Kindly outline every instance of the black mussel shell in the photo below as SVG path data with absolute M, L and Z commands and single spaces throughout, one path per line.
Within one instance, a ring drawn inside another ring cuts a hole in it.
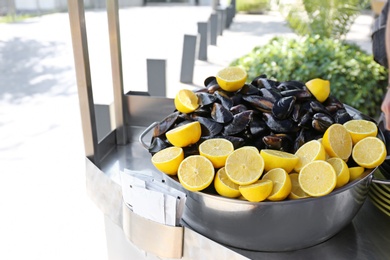
M 226 108 L 220 104 L 218 103 L 214 103 L 211 112 L 211 116 L 214 120 L 215 121 L 219 123 L 226 123 L 230 122 L 233 118 L 233 114 Z
M 297 89 L 304 89 L 302 88 L 306 85 L 303 82 L 291 80 L 292 81 L 288 81 L 282 82 L 276 87 L 281 91 Z
M 274 102 L 268 98 L 262 96 L 256 95 L 253 95 L 249 96 L 243 96 L 243 100 L 247 102 L 253 108 L 263 112 L 271 112 L 274 105 Z
M 239 104 L 237 105 L 236 105 L 232 107 L 231 107 L 230 111 L 234 114 L 232 115 L 240 113 L 249 109 L 243 104 Z
M 210 87 L 208 86 L 213 85 L 217 84 L 216 77 L 214 76 L 211 76 L 207 77 L 204 81 L 204 86 L 206 87 Z
M 176 111 L 166 117 L 155 126 L 153 132 L 153 137 L 155 137 L 160 136 L 164 134 L 173 127 L 174 124 L 177 123 L 178 118 L 180 114 L 180 112 Z
M 189 114 L 186 114 L 189 116 L 193 118 L 198 116 L 209 117 L 210 117 L 211 112 L 211 108 L 208 106 L 202 106 L 204 107 L 199 107 L 193 112 Z
M 234 114 L 233 120 L 228 124 L 224 127 L 223 134 L 228 136 L 231 135 L 235 135 L 245 130 L 251 121 L 253 112 L 254 111 L 248 110 L 235 115 Z
M 201 107 L 203 106 L 207 106 L 212 104 L 217 100 L 215 96 L 212 94 L 204 92 L 199 92 L 201 93 L 196 93 L 196 94 L 198 98 L 198 103 Z
M 260 95 L 269 99 L 274 102 L 282 98 L 282 94 L 281 96 L 280 91 L 274 88 L 261 88 L 260 91 Z
M 334 122 L 333 118 L 330 116 L 326 114 L 322 113 L 317 113 L 313 115 L 312 126 L 314 129 L 320 132 L 325 132 Z
M 212 94 L 216 91 L 221 89 L 217 82 L 216 77 L 212 76 L 205 79 L 204 84 L 208 92 L 208 93 Z
M 230 109 L 234 104 L 233 100 L 224 92 L 222 91 L 216 91 L 214 94 L 217 99 L 225 108 Z
M 251 122 L 249 124 L 249 130 L 252 136 L 255 137 L 268 134 L 269 133 L 269 129 L 263 119 L 258 116 L 253 116 L 253 118 Z
M 265 87 L 264 86 L 263 81 L 264 79 L 266 82 L 267 76 L 265 74 L 261 74 L 263 75 L 258 76 L 252 80 L 251 84 L 256 87 L 261 88 Z M 268 85 L 267 81 L 266 84 Z M 269 87 L 271 87 L 270 84 Z
M 263 118 L 267 125 L 270 130 L 277 133 L 291 133 L 296 132 L 300 129 L 296 123 L 292 120 L 290 118 L 282 120 L 279 120 L 273 117 L 272 114 L 268 113 L 263 113 Z
M 310 106 L 311 108 L 314 113 L 322 113 L 330 115 L 330 113 L 322 103 L 316 100 L 314 100 L 310 102 Z
M 237 149 L 244 146 L 245 145 L 245 141 L 244 138 L 235 136 L 230 136 L 229 135 L 221 137 L 224 138 L 230 141 L 231 142 L 232 142 L 234 149 Z
M 188 145 L 190 146 L 183 147 L 184 157 L 187 157 L 193 155 L 199 155 L 199 153 L 198 144 L 194 144 L 192 145 Z
M 260 91 L 259 88 L 258 88 L 251 84 L 245 84 L 241 89 L 236 92 L 237 95 L 238 93 L 244 95 L 259 95 Z
M 297 100 L 301 101 L 310 99 L 312 98 L 312 94 L 310 92 L 303 89 L 291 89 L 293 90 L 288 90 L 282 91 L 280 92 L 282 96 L 286 97 L 291 96 L 295 96 Z
M 216 122 L 210 118 L 204 117 L 197 117 L 196 119 L 201 125 L 202 136 L 215 136 L 220 134 L 223 129 L 223 125 L 217 122 Z
M 300 119 L 298 123 L 298 126 L 304 128 L 312 128 L 313 113 L 311 112 L 305 112 L 307 113 L 303 115 Z
M 291 96 L 289 97 L 285 97 L 281 98 L 274 103 L 272 110 L 272 115 L 276 118 L 280 120 L 286 119 L 286 118 L 290 117 L 291 114 L 294 108 L 296 98 L 295 96 Z
M 153 155 L 158 152 L 168 147 L 172 146 L 170 143 L 169 144 L 165 138 L 157 137 L 153 137 L 150 145 L 148 149 L 149 153 L 150 153 Z
M 348 121 L 352 120 L 352 118 L 350 114 L 349 114 L 345 108 L 341 109 L 338 109 L 334 115 L 333 117 L 335 122 L 341 124 L 343 124 L 347 122 Z
M 294 143 L 295 135 L 294 138 L 290 136 L 287 134 L 275 134 L 273 135 L 267 135 L 262 138 L 262 140 L 265 145 L 268 149 L 272 149 L 277 150 L 288 152 L 293 152 L 294 147 Z

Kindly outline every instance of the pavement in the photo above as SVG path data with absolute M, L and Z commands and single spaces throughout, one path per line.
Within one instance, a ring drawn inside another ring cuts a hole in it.
M 9 24 L 0 24 L 0 168 L 0 204 L 2 210 L 0 216 L 0 259 L 58 260 L 63 259 L 107 259 L 107 254 L 103 215 L 86 195 L 84 155 L 83 143 L 68 14 L 56 13 Z M 208 61 L 195 61 L 194 78 L 192 84 L 182 84 L 179 80 L 183 38 L 183 34 L 197 34 L 197 22 L 206 21 L 213 10 L 207 6 L 168 6 L 134 7 L 120 10 L 122 50 L 125 90 L 145 91 L 147 87 L 146 76 L 146 59 L 167 59 L 167 96 L 172 98 L 179 88 L 202 86 L 204 79 L 226 66 L 234 59 L 246 54 L 256 46 L 266 44 L 269 39 L 276 35 L 295 36 L 278 12 L 259 14 L 237 14 L 231 26 L 218 36 L 217 45 L 208 47 Z M 97 103 L 108 103 L 112 101 L 111 75 L 107 34 L 106 12 L 101 10 L 86 11 L 86 18 L 94 98 Z M 357 43 L 370 53 L 370 30 L 373 16 L 368 12 L 359 16 L 346 38 Z

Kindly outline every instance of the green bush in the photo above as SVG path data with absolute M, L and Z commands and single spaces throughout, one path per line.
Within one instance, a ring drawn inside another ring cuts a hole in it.
M 331 81 L 331 94 L 336 97 L 344 103 L 353 107 L 365 114 L 375 118 L 380 114 L 380 106 L 384 92 L 387 85 L 387 71 L 373 60 L 372 55 L 368 55 L 365 51 L 361 50 L 359 46 L 330 38 L 322 38 L 316 36 L 296 39 L 290 39 L 283 37 L 274 37 L 267 45 L 255 47 L 252 52 L 232 62 L 232 66 L 239 65 L 246 69 L 248 73 L 248 78 L 252 79 L 258 75 L 265 74 L 269 77 L 279 81 L 294 80 L 305 82 L 313 78 L 322 78 Z
M 236 10 L 240 12 L 260 12 L 264 11 L 268 8 L 269 4 L 269 0 L 236 0 Z
M 280 1 L 279 6 L 281 12 L 285 17 L 291 28 L 299 35 L 321 35 L 321 37 L 328 37 L 342 39 L 348 32 L 351 26 L 364 7 L 368 4 L 369 0 L 296 0 L 292 1 Z

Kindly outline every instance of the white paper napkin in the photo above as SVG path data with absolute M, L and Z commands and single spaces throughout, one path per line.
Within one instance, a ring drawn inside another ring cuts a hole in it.
M 121 174 L 123 199 L 135 213 L 141 216 L 165 225 L 178 226 L 184 210 L 186 197 L 185 193 L 168 186 L 162 182 L 154 180 L 152 173 L 145 171 L 134 171 L 126 169 Z

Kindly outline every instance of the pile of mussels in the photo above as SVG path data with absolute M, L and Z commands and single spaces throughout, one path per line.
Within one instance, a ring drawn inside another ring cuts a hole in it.
M 259 150 L 266 148 L 293 153 L 305 143 L 311 140 L 321 138 L 326 129 L 334 123 L 342 124 L 352 119 L 342 102 L 331 95 L 322 104 L 314 97 L 302 82 L 292 80 L 292 81 L 279 82 L 268 78 L 264 75 L 259 75 L 249 84 L 245 84 L 241 89 L 235 92 L 228 92 L 221 89 L 214 76 L 208 77 L 204 82 L 205 87 L 195 92 L 198 97 L 199 106 L 196 111 L 186 114 L 176 111 L 169 115 L 156 125 L 154 129 L 149 152 L 153 154 L 167 147 L 172 146 L 166 139 L 165 134 L 168 130 L 193 121 L 200 121 L 202 132 L 202 137 L 196 144 L 183 148 L 186 156 L 198 153 L 198 146 L 202 141 L 212 138 L 225 138 L 231 141 L 236 149 L 243 146 L 256 146 Z

